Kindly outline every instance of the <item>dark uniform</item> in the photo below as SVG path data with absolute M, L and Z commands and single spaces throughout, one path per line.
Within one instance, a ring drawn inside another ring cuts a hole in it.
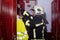
M 31 39 L 33 34 L 31 33 L 33 33 L 32 30 L 34 26 L 33 23 L 33 16 L 28 13 L 28 12 L 23 9 L 21 9 L 21 12 L 23 16 L 23 20 L 25 24 L 29 37 L 29 40 Z
M 25 15 L 23 19 L 24 22 L 27 30 L 28 31 L 29 39 L 30 40 L 33 36 L 32 37 L 33 33 L 32 35 L 33 32 L 32 31 L 34 26 L 33 21 L 33 16 L 29 14 L 29 16 L 27 16 Z
M 43 15 L 36 15 L 35 17 L 34 15 L 32 22 L 30 23 L 31 25 L 29 29 L 30 29 L 30 35 L 29 33 L 30 37 L 29 35 L 30 39 L 30 40 L 33 39 L 45 39 L 46 38 L 46 34 L 47 30 L 46 28 L 47 20 L 43 18 Z M 34 31 L 35 29 L 35 33 Z
M 46 21 L 42 16 L 43 15 L 38 15 L 34 18 L 36 30 L 36 39 L 41 39 L 45 38 L 45 34 L 44 36 L 45 32 L 47 32 L 46 25 L 47 21 L 46 23 L 47 19 Z M 40 25 L 36 27 L 36 24 L 40 24 L 39 23 L 42 25 Z M 41 23 L 42 23 L 43 24 L 41 24 Z

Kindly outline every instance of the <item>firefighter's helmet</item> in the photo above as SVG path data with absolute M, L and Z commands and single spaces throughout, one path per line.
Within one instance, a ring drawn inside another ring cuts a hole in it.
M 36 16 L 37 15 L 44 14 L 44 8 L 41 6 L 35 5 L 31 10 L 35 11 Z

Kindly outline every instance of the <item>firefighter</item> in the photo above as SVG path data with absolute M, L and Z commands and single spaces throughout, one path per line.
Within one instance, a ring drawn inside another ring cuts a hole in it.
M 23 19 L 25 25 L 29 36 L 29 40 L 32 38 L 32 35 L 31 32 L 32 34 L 31 30 L 32 32 L 31 28 L 35 27 L 33 25 L 33 16 L 23 9 L 20 11 L 22 11 Z
M 28 40 L 28 36 L 26 28 L 24 23 L 22 19 L 23 17 L 21 14 L 21 10 L 20 13 L 18 11 L 17 16 L 17 40 Z
M 33 20 L 34 28 L 30 30 L 32 30 L 31 33 L 32 31 L 31 35 L 32 33 L 32 38 L 30 39 L 36 39 L 34 40 L 39 39 L 45 39 L 45 36 L 44 36 L 46 28 L 45 24 L 47 24 L 47 21 L 44 17 L 44 8 L 40 6 L 36 5 L 31 9 L 33 12 Z

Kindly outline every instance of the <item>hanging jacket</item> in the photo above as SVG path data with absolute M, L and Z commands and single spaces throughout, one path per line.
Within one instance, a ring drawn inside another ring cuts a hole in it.
M 22 21 L 23 20 L 18 17 L 20 16 L 17 16 L 17 40 L 28 40 L 28 36 L 27 31 L 25 27 L 24 22 Z

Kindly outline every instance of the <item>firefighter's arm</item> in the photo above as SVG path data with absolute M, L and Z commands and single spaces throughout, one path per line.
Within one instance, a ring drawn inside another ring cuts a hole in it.
M 44 20 L 42 18 L 42 22 L 38 24 L 35 24 L 36 27 L 40 26 L 44 24 Z

